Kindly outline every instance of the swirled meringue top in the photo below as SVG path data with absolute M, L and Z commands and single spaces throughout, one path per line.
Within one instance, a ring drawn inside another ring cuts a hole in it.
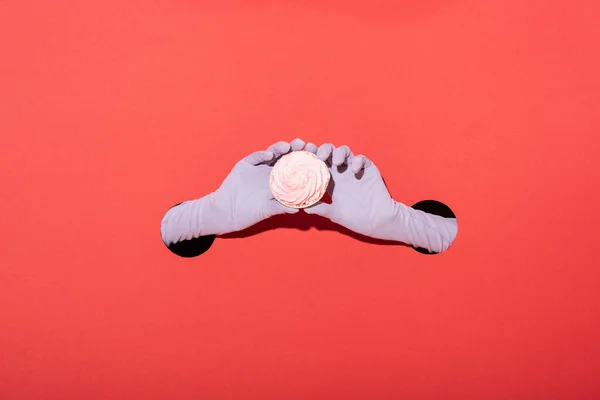
M 272 169 L 270 177 L 270 188 L 276 200 L 289 207 L 298 208 L 303 208 L 311 206 L 320 200 L 326 192 L 330 178 L 330 174 L 326 164 L 318 158 L 312 153 L 305 151 L 294 151 L 280 158 Z

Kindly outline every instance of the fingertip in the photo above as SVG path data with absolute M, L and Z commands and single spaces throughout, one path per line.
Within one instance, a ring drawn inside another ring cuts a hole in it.
M 306 144 L 305 149 L 305 150 L 314 154 L 316 154 L 318 149 L 316 145 L 310 142 Z
M 299 138 L 295 138 L 290 144 L 292 151 L 298 151 L 302 150 L 305 146 L 305 142 L 301 139 Z
M 343 153 L 344 150 L 343 147 L 338 147 L 340 148 L 336 148 L 333 152 L 332 160 L 332 164 L 335 166 L 338 166 L 342 164 L 344 160 Z
M 331 205 L 320 201 L 313 205 L 304 209 L 304 211 L 308 214 L 321 215 L 319 216 L 327 217 L 329 213 Z
M 281 203 L 274 198 L 270 199 L 271 203 L 271 208 L 275 210 L 275 214 L 294 214 L 300 211 L 298 210 L 300 209 L 294 209 L 296 208 L 289 207 Z
M 334 147 L 332 143 L 327 143 L 320 146 L 317 151 L 317 157 L 325 162 L 331 155 Z
M 272 160 L 273 156 L 273 153 L 269 151 L 259 151 L 249 155 L 243 159 L 244 161 L 253 165 L 257 165 Z
M 274 152 L 280 155 L 289 152 L 291 145 L 290 147 L 290 143 L 282 141 L 273 145 L 273 152 Z
M 365 157 L 361 155 L 354 157 L 352 161 L 352 169 L 353 173 L 358 174 L 365 165 L 366 161 Z

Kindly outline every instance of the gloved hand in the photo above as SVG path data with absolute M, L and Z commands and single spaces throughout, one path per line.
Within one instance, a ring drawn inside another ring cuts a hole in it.
M 279 142 L 272 145 L 267 150 L 254 152 L 237 163 L 218 189 L 214 192 L 202 198 L 182 203 L 168 210 L 161 223 L 161 233 L 163 240 L 167 246 L 180 241 L 210 235 L 221 235 L 242 230 L 274 215 L 287 213 L 292 214 L 300 211 L 282 205 L 274 199 L 269 186 L 269 176 L 275 161 L 283 155 L 291 151 L 298 151 L 304 149 L 305 142 L 300 139 L 296 139 L 291 142 Z M 306 146 L 307 151 L 316 152 L 317 147 L 309 142 Z
M 307 213 L 320 215 L 357 233 L 377 239 L 397 241 L 417 247 L 425 248 L 432 252 L 442 252 L 450 246 L 457 233 L 456 219 L 448 219 L 417 210 L 395 201 L 391 196 L 378 169 L 369 159 L 362 155 L 354 156 L 348 146 L 336 147 L 329 143 L 318 147 L 317 157 L 328 164 L 333 181 L 332 204 L 320 203 L 305 209 Z

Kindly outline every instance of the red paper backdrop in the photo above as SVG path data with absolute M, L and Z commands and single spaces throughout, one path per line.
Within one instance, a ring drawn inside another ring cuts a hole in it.
M 598 235 L 600 98 L 600 4 L 596 1 L 536 1 L 530 0 L 239 2 L 149 1 L 8 1 L 0 2 L 0 104 L 2 208 L 0 254 L 0 399 L 7 399 L 527 399 L 590 399 L 599 397 L 600 344 Z M 331 231 L 282 229 L 242 239 L 217 240 L 208 253 L 191 260 L 173 256 L 160 241 L 159 224 L 164 212 L 175 203 L 214 191 L 238 159 L 273 142 L 297 137 L 320 144 L 328 140 L 372 157 L 383 172 L 394 198 L 407 204 L 432 198 L 450 205 L 459 218 L 459 235 L 452 249 L 440 256 L 427 256 L 405 247 L 377 247 Z

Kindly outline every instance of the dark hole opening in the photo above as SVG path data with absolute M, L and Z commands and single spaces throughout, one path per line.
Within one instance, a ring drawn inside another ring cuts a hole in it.
M 192 258 L 201 255 L 207 251 L 212 246 L 214 241 L 216 237 L 215 235 L 209 235 L 196 238 L 190 240 L 186 240 L 171 244 L 168 249 L 175 254 L 181 257 L 188 258 Z
M 412 208 L 418 210 L 431 214 L 437 215 L 446 218 L 456 218 L 454 212 L 445 204 L 435 200 L 423 200 L 413 205 Z M 413 247 L 417 252 L 430 255 L 435 254 L 439 254 L 435 252 L 431 252 L 426 249 L 422 248 Z
M 210 235 L 206 236 L 203 236 L 189 240 L 186 240 L 171 244 L 168 248 L 171 252 L 178 256 L 186 258 L 192 258 L 201 255 L 207 251 L 212 246 L 214 241 L 216 237 L 215 235 Z M 172 207 L 173 208 L 181 204 L 180 202 Z

